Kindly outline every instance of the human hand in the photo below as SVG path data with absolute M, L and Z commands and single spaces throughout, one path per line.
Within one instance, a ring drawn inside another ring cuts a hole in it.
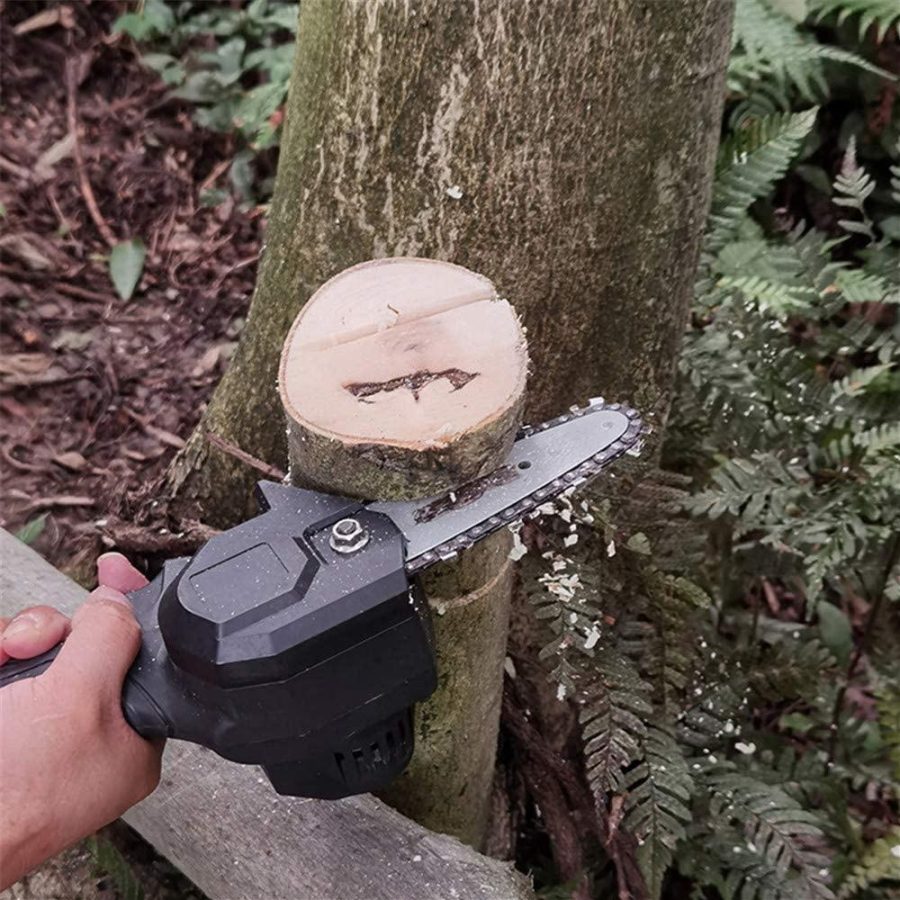
M 111 821 L 152 792 L 159 780 L 162 743 L 145 741 L 126 723 L 120 707 L 124 678 L 140 647 L 140 629 L 124 593 L 144 586 L 148 581 L 119 554 L 104 554 L 98 561 L 98 586 L 70 620 L 48 606 L 30 607 L 8 621 L 0 620 L 0 665 L 9 658 L 26 659 L 40 654 L 66 639 L 57 657 L 44 673 L 0 688 L 0 890 L 15 882 L 28 870 Z

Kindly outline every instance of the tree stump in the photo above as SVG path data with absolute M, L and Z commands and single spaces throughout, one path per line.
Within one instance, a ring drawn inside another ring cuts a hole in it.
M 317 290 L 297 317 L 284 345 L 278 389 L 287 418 L 291 482 L 362 499 L 413 499 L 448 490 L 494 469 L 507 455 L 521 420 L 527 369 L 526 343 L 517 315 L 486 278 L 446 262 L 415 258 L 389 258 L 363 263 L 340 273 Z M 510 599 L 509 535 L 502 532 L 427 575 L 424 584 L 434 615 L 439 685 L 434 697 L 417 709 L 415 757 L 406 773 L 384 794 L 385 800 L 431 829 L 453 834 L 477 847 L 481 844 L 486 826 L 496 744 Z

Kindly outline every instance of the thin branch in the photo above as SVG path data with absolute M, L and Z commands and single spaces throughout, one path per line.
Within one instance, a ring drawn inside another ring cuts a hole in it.
M 65 66 L 65 77 L 67 96 L 67 126 L 73 140 L 73 154 L 75 161 L 82 195 L 92 219 L 107 244 L 112 248 L 119 242 L 100 211 L 92 187 L 86 173 L 84 160 L 78 135 L 78 122 L 76 100 L 77 87 L 74 62 L 70 60 Z
M 894 568 L 900 560 L 900 532 L 895 532 L 888 542 L 887 560 L 877 587 L 865 624 L 863 634 L 856 646 L 848 664 L 844 680 L 836 696 L 831 719 L 828 761 L 833 762 L 837 746 L 838 722 L 843 705 L 847 689 L 863 654 L 867 648 L 883 603 L 889 579 Z
M 257 262 L 260 257 L 260 252 L 255 254 L 240 261 L 224 270 L 214 283 L 210 289 L 210 293 L 215 293 L 219 290 L 226 279 L 236 272 L 244 268 Z
M 221 451 L 260 472 L 268 478 L 279 481 L 284 481 L 285 473 L 276 467 L 270 465 L 248 453 L 220 436 L 208 432 L 204 435 L 207 441 Z
M 22 179 L 27 181 L 31 179 L 31 172 L 26 168 L 0 155 L 0 169 L 8 172 Z

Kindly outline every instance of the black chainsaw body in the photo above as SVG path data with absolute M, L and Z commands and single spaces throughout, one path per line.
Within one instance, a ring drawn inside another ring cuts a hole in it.
M 261 765 L 280 794 L 332 799 L 382 788 L 404 769 L 413 751 L 412 706 L 432 694 L 437 682 L 427 603 L 405 573 L 403 537 L 391 520 L 353 500 L 263 482 L 258 489 L 262 514 L 210 540 L 193 558 L 170 560 L 152 583 L 131 595 L 143 633 L 143 644 L 122 692 L 127 721 L 144 737 L 173 737 L 201 744 L 232 761 Z M 333 524 L 351 516 L 369 533 L 365 546 L 350 554 L 340 554 L 329 544 Z

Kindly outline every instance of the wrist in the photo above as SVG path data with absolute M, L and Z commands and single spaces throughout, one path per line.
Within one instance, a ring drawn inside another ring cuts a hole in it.
M 54 853 L 53 840 L 50 833 L 52 826 L 47 820 L 42 826 L 31 812 L 21 815 L 7 808 L 0 819 L 0 891 L 4 890 L 21 878 L 42 861 Z

